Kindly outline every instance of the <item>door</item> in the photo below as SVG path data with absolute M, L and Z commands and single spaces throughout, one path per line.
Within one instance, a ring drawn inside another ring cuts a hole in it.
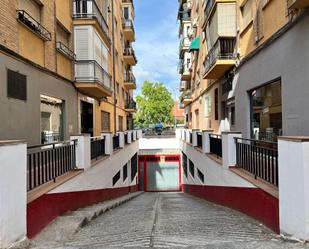
M 91 135 L 92 138 L 93 134 L 93 130 L 94 132 L 93 125 L 93 105 L 90 103 L 83 101 L 81 101 L 81 133 L 86 133 Z
M 146 191 L 152 192 L 169 191 L 181 191 L 181 184 L 180 155 L 157 155 L 155 156 L 147 156 L 140 158 L 140 189 Z

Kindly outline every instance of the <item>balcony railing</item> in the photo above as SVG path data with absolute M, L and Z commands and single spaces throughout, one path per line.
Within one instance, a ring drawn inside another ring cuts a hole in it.
M 196 136 L 197 140 L 197 146 L 195 146 L 202 149 L 203 145 L 203 136 L 202 132 L 197 132 Z
M 136 83 L 136 79 L 134 75 L 131 71 L 128 71 L 124 73 L 124 82 L 132 83 Z
M 105 138 L 99 137 L 95 137 L 91 138 L 91 160 L 96 160 L 101 157 L 105 155 Z
M 106 19 L 100 10 L 95 0 L 73 0 L 73 18 L 76 19 L 96 19 L 107 38 L 109 39 L 109 31 Z
M 135 32 L 134 27 L 133 21 L 128 19 L 123 18 L 122 20 L 123 24 L 123 29 L 132 29 L 133 32 Z
M 219 38 L 217 41 L 208 53 L 208 54 L 204 62 L 204 72 L 207 73 L 210 69 L 216 62 L 218 60 L 223 60 L 236 59 L 235 47 L 236 43 L 236 39 L 234 38 Z
M 128 100 L 127 100 L 125 105 L 125 109 L 131 109 L 136 110 L 136 102 L 132 99 Z
M 185 49 L 188 49 L 190 45 L 190 39 L 188 37 L 184 37 L 186 38 L 182 38 L 180 41 L 179 51 L 180 50 L 181 51 Z
M 27 192 L 46 183 L 53 180 L 54 181 L 58 177 L 76 168 L 76 146 L 77 140 L 41 145 L 28 147 L 27 164 Z
M 17 10 L 17 20 L 19 21 L 32 31 L 37 34 L 43 39 L 47 41 L 51 41 L 51 33 L 36 20 L 27 13 L 26 11 L 22 10 Z
M 184 91 L 181 95 L 180 97 L 181 101 L 181 102 L 185 99 L 191 99 L 192 98 L 192 94 L 191 90 L 186 90 L 188 91 Z
M 259 140 L 244 139 L 240 138 L 235 138 L 236 148 L 236 165 L 241 168 L 253 174 L 256 179 L 258 177 L 278 187 L 278 154 L 277 143 L 261 141 Z
M 110 90 L 112 90 L 112 83 L 111 76 L 95 61 L 89 60 L 91 61 L 76 61 L 75 66 L 75 76 L 76 74 L 75 81 L 78 82 L 97 82 L 101 84 L 104 87 Z
M 56 44 L 56 49 L 60 52 L 67 56 L 68 57 L 72 60 L 75 60 L 76 58 L 76 54 L 69 48 L 64 44 L 62 42 L 58 41 Z
M 221 135 L 211 134 L 209 136 L 210 149 L 210 153 L 215 155 L 219 158 L 222 158 L 222 139 Z
M 124 50 L 124 56 L 133 56 L 135 61 L 137 62 L 137 60 L 134 49 L 131 47 L 125 47 Z

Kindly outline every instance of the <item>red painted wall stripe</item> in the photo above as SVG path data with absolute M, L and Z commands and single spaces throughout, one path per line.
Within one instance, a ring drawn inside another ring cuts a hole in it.
M 27 234 L 28 238 L 32 238 L 36 235 L 52 221 L 59 216 L 69 211 L 72 211 L 97 203 L 115 198 L 125 195 L 129 193 L 129 191 L 134 192 L 138 190 L 137 186 L 130 186 L 132 187 L 115 188 L 96 190 L 83 191 L 63 193 L 48 194 L 44 195 L 32 202 L 27 205 Z
M 279 234 L 280 233 L 279 222 L 279 200 L 260 189 L 256 188 L 225 187 L 217 186 L 211 186 L 193 185 L 183 184 L 183 191 L 192 195 L 205 199 L 209 201 L 235 209 L 248 215 L 260 221 L 271 229 L 275 232 Z

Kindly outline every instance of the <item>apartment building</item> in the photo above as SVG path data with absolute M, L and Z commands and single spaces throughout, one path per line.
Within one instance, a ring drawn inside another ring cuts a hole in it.
M 184 0 L 179 2 L 180 38 L 188 32 L 187 36 L 189 40 L 186 47 L 181 45 L 185 53 L 180 48 L 180 62 L 185 56 L 190 59 L 188 78 L 184 77 L 184 71 L 180 70 L 181 78 L 180 88 L 182 92 L 181 98 L 186 114 L 186 119 L 188 128 L 212 130 L 218 132 L 231 130 L 243 132 L 244 136 L 259 139 L 276 140 L 278 135 L 303 135 L 308 133 L 308 113 L 301 101 L 292 101 L 297 99 L 305 101 L 308 84 L 306 84 L 308 63 L 308 54 L 305 48 L 309 26 L 308 17 L 308 1 L 255 0 L 229 0 L 225 1 L 215 0 Z
M 0 139 L 25 139 L 30 144 L 39 144 L 68 139 L 70 134 L 77 132 L 77 92 L 72 82 L 73 76 L 73 62 L 75 58 L 72 35 L 71 1 L 62 1 L 20 0 L 16 1 L 2 0 L 1 4 L 0 33 L 0 102 L 1 124 Z
M 75 74 L 76 87 L 79 89 L 79 117 L 80 131 L 83 133 L 89 133 L 94 136 L 98 136 L 103 132 L 112 132 L 123 131 L 129 129 L 133 129 L 133 121 L 132 114 L 136 108 L 135 102 L 133 100 L 133 91 L 136 87 L 135 79 L 131 67 L 135 65 L 137 62 L 131 43 L 135 40 L 134 25 L 134 8 L 133 1 L 83 0 L 73 0 L 73 16 L 75 48 L 76 55 Z

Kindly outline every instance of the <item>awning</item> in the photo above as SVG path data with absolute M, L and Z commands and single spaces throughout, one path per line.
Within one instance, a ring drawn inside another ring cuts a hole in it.
M 189 50 L 190 52 L 199 50 L 200 48 L 200 38 L 199 36 L 194 39 L 192 41 L 190 45 Z

